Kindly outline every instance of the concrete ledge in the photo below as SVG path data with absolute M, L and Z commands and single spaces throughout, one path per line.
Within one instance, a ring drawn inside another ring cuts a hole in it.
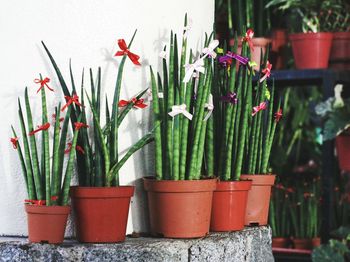
M 239 262 L 246 261 L 260 261 L 265 262 L 274 261 L 271 248 L 271 231 L 269 227 L 254 227 L 247 228 L 241 232 L 221 233 L 213 233 L 204 238 L 191 240 L 182 240 L 151 238 L 127 238 L 126 242 L 119 244 L 80 244 L 72 240 L 67 240 L 60 246 L 44 244 L 29 244 L 26 239 L 0 238 L 0 261 L 75 261 L 165 261 L 169 262 L 176 261 L 208 261 L 212 262 L 235 261 Z

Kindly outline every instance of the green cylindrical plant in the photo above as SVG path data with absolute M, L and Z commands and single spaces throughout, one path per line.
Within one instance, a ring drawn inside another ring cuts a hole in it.
M 38 91 L 40 91 L 42 106 L 42 123 L 35 130 L 33 122 L 32 113 L 27 87 L 25 90 L 25 113 L 22 109 L 20 99 L 18 99 L 19 110 L 18 111 L 21 130 L 20 141 L 13 126 L 12 128 L 14 137 L 11 140 L 13 147 L 17 150 L 27 188 L 28 198 L 25 200 L 28 217 L 29 241 L 34 242 L 39 242 L 46 241 L 50 243 L 59 243 L 63 241 L 64 232 L 68 215 L 70 211 L 70 207 L 68 206 L 70 181 L 72 176 L 75 154 L 74 149 L 69 153 L 68 160 L 65 162 L 65 148 L 68 132 L 69 121 L 71 110 L 68 110 L 65 116 L 61 118 L 60 111 L 60 104 L 56 107 L 53 115 L 52 122 L 49 120 L 46 99 L 45 86 L 52 90 L 48 85 L 49 78 L 42 79 L 40 75 L 40 79 L 34 80 L 41 85 Z M 79 129 L 85 126 L 79 117 L 75 123 L 73 138 L 71 142 L 72 147 L 76 147 Z M 50 150 L 49 129 L 53 130 L 52 152 Z M 41 146 L 39 146 L 35 135 L 41 131 Z M 54 219 L 50 222 L 50 216 Z M 60 126 L 62 120 L 64 125 Z M 66 163 L 66 167 L 64 169 L 64 163 Z M 43 226 L 38 226 L 38 224 L 43 224 Z M 39 147 L 41 151 L 39 154 Z
M 216 55 L 215 50 L 218 44 L 218 40 L 211 40 L 212 36 L 206 37 L 203 51 L 200 56 L 195 59 L 192 51 L 188 52 L 187 43 L 187 30 L 185 28 L 180 50 L 178 48 L 177 35 L 171 32 L 169 46 L 165 48 L 162 53 L 166 53 L 169 59 L 163 58 L 163 72 L 156 75 L 150 66 L 151 84 L 152 88 L 155 143 L 155 178 L 146 178 L 144 182 L 148 195 L 150 212 L 151 230 L 153 234 L 167 237 L 182 238 L 200 237 L 205 235 L 209 230 L 210 211 L 213 191 L 216 183 L 215 179 L 206 179 L 202 171 L 202 166 L 205 148 L 205 139 L 208 122 L 213 107 L 209 101 L 213 76 L 213 59 Z M 187 28 L 187 15 L 184 22 Z
M 91 133 L 85 130 L 78 135 L 78 145 L 80 149 L 78 153 L 78 171 L 79 185 L 71 188 L 73 207 L 76 213 L 77 237 L 80 242 L 120 242 L 125 240 L 126 226 L 130 202 L 134 192 L 134 186 L 119 186 L 119 171 L 132 154 L 153 140 L 153 132 L 148 133 L 133 145 L 129 149 L 122 158 L 119 154 L 119 128 L 128 113 L 134 108 L 143 108 L 147 106 L 142 98 L 147 89 L 141 92 L 128 101 L 120 99 L 121 86 L 125 62 L 129 59 L 136 65 L 140 65 L 139 56 L 129 50 L 136 34 L 136 30 L 128 46 L 124 39 L 118 39 L 118 45 L 120 50 L 116 52 L 115 56 L 122 56 L 117 73 L 112 105 L 108 104 L 107 95 L 105 99 L 105 115 L 102 117 L 102 109 L 104 102 L 101 92 L 101 67 L 95 76 L 90 68 L 89 73 L 90 95 L 85 91 L 84 74 L 83 70 L 80 92 L 80 102 L 71 66 L 70 71 L 71 89 L 70 89 L 53 57 L 46 46 L 42 43 L 56 73 L 67 102 L 61 109 L 63 111 L 67 109 L 72 111 L 71 120 L 72 125 L 79 116 L 86 121 L 88 112 L 85 105 L 89 105 L 92 115 Z

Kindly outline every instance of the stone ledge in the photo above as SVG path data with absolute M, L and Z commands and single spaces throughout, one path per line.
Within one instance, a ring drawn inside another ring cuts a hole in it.
M 71 240 L 67 240 L 61 245 L 37 244 L 29 244 L 26 239 L 0 238 L 0 261 L 73 261 L 138 261 L 165 261 L 169 262 L 176 261 L 196 261 L 200 262 L 205 261 L 215 262 L 232 261 L 258 261 L 265 262 L 274 261 L 271 248 L 271 231 L 269 227 L 250 227 L 240 232 L 222 233 L 212 233 L 205 238 L 188 240 L 151 238 L 127 238 L 126 242 L 119 244 L 81 244 Z

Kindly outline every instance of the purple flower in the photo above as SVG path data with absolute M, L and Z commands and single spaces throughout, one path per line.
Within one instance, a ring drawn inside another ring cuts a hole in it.
M 232 92 L 227 92 L 229 93 L 225 96 L 222 96 L 221 99 L 221 101 L 233 104 L 237 104 L 238 101 L 236 93 Z

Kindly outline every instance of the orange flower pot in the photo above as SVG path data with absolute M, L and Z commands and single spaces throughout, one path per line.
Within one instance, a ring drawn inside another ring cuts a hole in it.
M 293 34 L 289 35 L 291 42 L 296 69 L 317 69 L 328 68 L 328 64 L 329 58 L 332 42 L 333 34 L 321 32 L 322 33 L 301 33 Z
M 134 195 L 134 186 L 104 187 L 81 187 L 73 186 L 70 191 L 72 200 L 72 204 L 75 215 L 76 234 L 78 242 L 95 243 L 106 243 L 123 242 L 125 239 L 128 216 L 131 197 Z
M 289 244 L 289 240 L 288 238 L 280 237 L 273 237 L 272 240 L 272 247 L 279 248 L 288 248 Z
M 336 147 L 338 158 L 339 167 L 341 170 L 350 171 L 350 135 L 346 134 L 342 134 L 338 136 L 337 136 L 335 140 L 336 142 Z
M 312 239 L 310 238 L 294 238 L 293 240 L 294 248 L 296 249 L 311 250 L 313 247 Z
M 40 243 L 59 244 L 63 242 L 66 225 L 68 216 L 70 212 L 70 206 L 44 206 L 25 204 L 25 210 L 27 214 L 28 226 L 28 234 L 29 242 L 36 243 Z
M 216 187 L 216 179 L 192 180 L 177 181 L 165 180 L 158 181 L 152 178 L 144 178 L 144 185 L 146 192 L 147 190 L 150 217 L 151 233 L 155 236 L 161 236 L 169 238 L 196 238 L 205 236 L 209 231 L 213 192 Z
M 274 183 L 275 179 L 275 175 L 262 175 L 256 174 L 258 175 L 241 175 L 241 180 L 252 180 L 252 187 L 248 194 L 247 208 L 245 218 L 245 225 L 249 226 L 256 225 L 262 226 L 263 225 L 267 225 L 271 192 L 271 188 Z
M 287 59 L 286 53 L 286 49 L 288 41 L 287 30 L 285 29 L 276 29 L 272 31 L 272 35 L 271 39 L 272 41 L 272 45 L 270 53 L 271 61 L 272 64 L 274 69 L 277 70 L 285 68 L 285 63 Z
M 335 69 L 348 70 L 350 69 L 350 32 L 334 32 L 333 35 L 333 40 L 330 55 L 329 61 L 330 63 L 330 67 Z
M 213 195 L 213 200 L 211 218 L 210 231 L 218 232 L 222 231 L 235 231 L 242 230 L 244 227 L 245 215 L 247 203 L 248 196 L 248 192 L 250 189 L 253 181 L 218 181 L 216 189 Z

